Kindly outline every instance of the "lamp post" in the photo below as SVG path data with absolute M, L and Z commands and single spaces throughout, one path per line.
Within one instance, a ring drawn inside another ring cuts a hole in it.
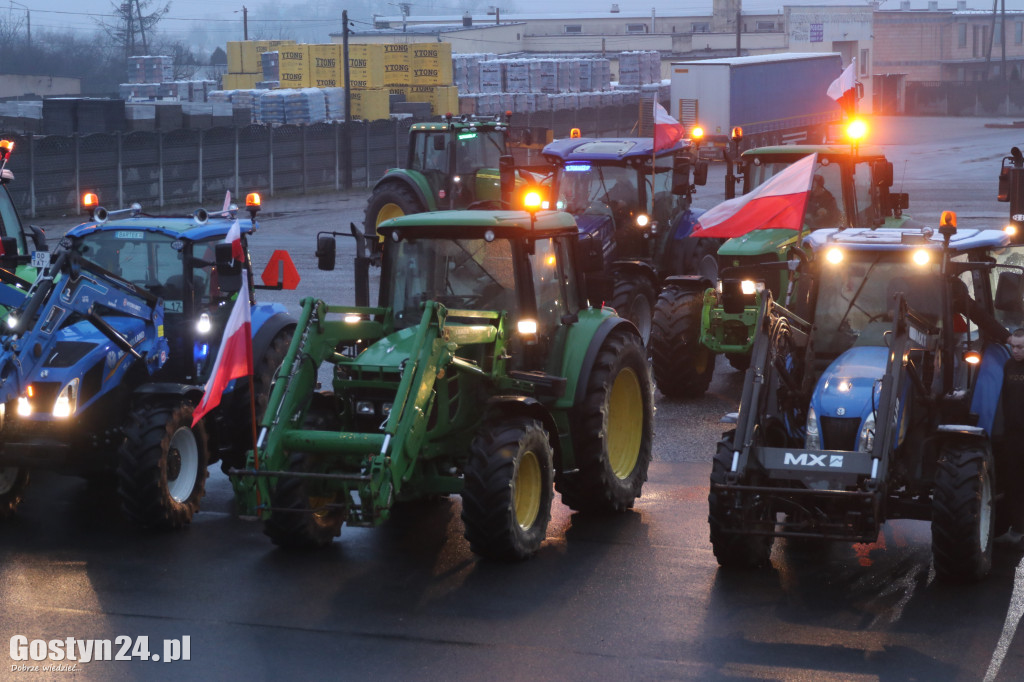
M 28 6 L 13 0 L 7 0 L 9 7 L 9 9 L 12 13 L 15 5 L 25 10 L 26 14 L 26 24 L 27 46 L 30 50 L 31 46 L 31 20 L 30 9 Z

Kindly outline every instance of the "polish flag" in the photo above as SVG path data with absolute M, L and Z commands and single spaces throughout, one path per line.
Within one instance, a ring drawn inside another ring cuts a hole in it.
M 219 405 L 223 392 L 231 380 L 253 374 L 250 307 L 247 278 L 243 277 L 241 287 L 226 326 L 210 377 L 205 386 L 203 396 L 193 414 L 193 427 L 208 412 Z
M 232 258 L 237 261 L 242 262 L 244 259 L 244 253 L 241 242 L 240 222 L 236 219 L 230 228 L 223 243 L 230 243 L 232 246 Z
M 653 140 L 654 152 L 671 147 L 683 137 L 684 131 L 683 125 L 676 120 L 667 112 L 663 106 L 654 99 L 654 136 Z
M 817 155 L 813 154 L 799 160 L 784 170 L 776 174 L 747 194 L 723 202 L 702 214 L 691 236 L 702 237 L 730 238 L 740 236 L 757 229 L 784 229 L 801 230 L 804 213 L 813 178 Z
M 827 95 L 838 102 L 843 110 L 850 114 L 855 112 L 856 97 L 857 91 L 856 68 L 856 60 L 854 57 L 851 62 L 842 72 L 840 76 L 831 83 L 827 90 Z

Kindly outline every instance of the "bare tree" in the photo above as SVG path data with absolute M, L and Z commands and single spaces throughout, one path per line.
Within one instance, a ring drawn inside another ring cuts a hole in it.
M 170 2 L 159 6 L 156 0 L 125 0 L 121 2 L 112 2 L 113 13 L 116 17 L 112 20 L 98 19 L 97 24 L 124 56 L 125 63 L 130 56 L 149 53 L 149 45 L 156 27 L 170 9 Z

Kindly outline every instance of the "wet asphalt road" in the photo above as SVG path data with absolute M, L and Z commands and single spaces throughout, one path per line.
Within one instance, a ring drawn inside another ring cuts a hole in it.
M 943 680 L 1024 679 L 1024 635 L 1015 633 L 1024 608 L 1024 568 L 1021 553 L 999 548 L 991 578 L 977 586 L 951 587 L 934 580 L 927 523 L 891 522 L 872 545 L 835 544 L 816 551 L 776 543 L 770 570 L 739 574 L 719 572 L 706 536 L 707 478 L 723 412 L 735 410 L 742 376 L 722 362 L 707 396 L 684 403 L 657 396 L 655 463 L 635 511 L 620 516 L 586 519 L 556 502 L 547 540 L 535 559 L 515 566 L 477 561 L 462 536 L 458 499 L 407 507 L 379 529 L 347 528 L 327 551 L 295 554 L 274 549 L 257 523 L 234 516 L 229 481 L 213 466 L 202 511 L 185 533 L 153 534 L 134 530 L 121 519 L 112 489 L 51 474 L 37 474 L 18 517 L 0 528 L 0 640 L 149 638 L 149 650 L 163 655 L 163 640 L 189 638 L 190 661 L 58 661 L 78 668 L 70 672 L 20 672 L 11 666 L 53 663 L 0 659 L 0 679 L 430 679 Z M 980 119 L 889 119 L 874 123 L 876 138 L 896 165 L 897 185 L 911 194 L 910 213 L 934 225 L 941 210 L 957 210 L 961 226 L 1002 225 L 1008 206 L 995 201 L 999 159 L 1024 139 L 1024 131 L 985 128 Z M 264 201 L 263 229 L 251 242 L 255 263 L 265 263 L 273 249 L 288 248 L 304 279 L 297 292 L 259 292 L 291 305 L 307 294 L 349 304 L 353 296 L 345 254 L 352 240 L 339 241 L 339 271 L 318 273 L 312 253 L 317 230 L 347 231 L 349 221 L 361 221 L 366 192 Z M 721 198 L 722 168 L 716 167 L 695 203 L 708 208 Z M 45 221 L 54 237 L 60 222 Z

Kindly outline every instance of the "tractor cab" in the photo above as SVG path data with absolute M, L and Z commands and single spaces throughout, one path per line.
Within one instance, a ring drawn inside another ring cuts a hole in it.
M 3 272 L 0 276 L 0 289 L 0 312 L 15 307 L 22 301 L 28 285 L 36 278 L 37 269 L 30 264 L 32 252 L 43 252 L 47 250 L 46 237 L 41 229 L 23 224 L 7 187 L 14 179 L 14 174 L 6 165 L 14 149 L 14 143 L 8 140 L 0 140 L 0 268 Z

